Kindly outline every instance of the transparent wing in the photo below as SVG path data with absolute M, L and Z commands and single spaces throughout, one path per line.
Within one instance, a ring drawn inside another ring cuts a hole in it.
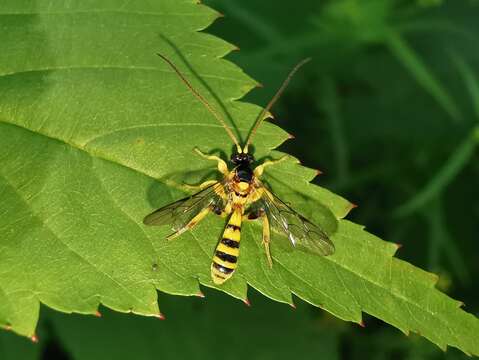
M 226 203 L 224 197 L 224 188 L 222 183 L 218 182 L 197 193 L 160 208 L 145 217 L 143 221 L 144 225 L 154 225 L 158 226 L 162 225 L 171 224 L 172 230 L 177 231 L 183 228 L 200 212 L 209 206 L 213 212 L 220 213 L 223 211 Z
M 260 206 L 265 212 L 268 217 L 271 227 L 281 233 L 285 234 L 294 246 L 298 246 L 306 249 L 314 253 L 325 256 L 334 254 L 335 248 L 328 235 L 318 226 L 314 224 L 298 213 L 267 189 L 264 187 L 263 195 L 256 206 Z

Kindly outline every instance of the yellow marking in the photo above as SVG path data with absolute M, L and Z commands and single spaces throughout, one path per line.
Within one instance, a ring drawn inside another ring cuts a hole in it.
M 222 260 L 215 255 L 212 262 L 211 269 L 211 275 L 212 279 L 215 284 L 219 285 L 223 283 L 233 275 L 237 266 L 237 263 L 230 263 Z M 227 224 L 238 226 L 236 227 L 241 227 L 242 218 L 244 209 L 243 206 L 237 206 L 237 204 L 234 204 L 234 210 Z M 233 255 L 237 257 L 239 256 L 239 248 L 232 248 L 227 246 L 220 241 L 216 247 L 215 251 L 221 251 L 228 254 Z M 227 226 L 226 227 L 223 234 L 223 238 L 228 238 L 235 241 L 239 242 L 241 233 L 239 230 L 234 230 Z M 213 263 L 215 262 L 230 269 L 234 269 L 230 274 L 225 274 L 214 268 Z M 225 279 L 219 278 L 221 277 Z
M 248 184 L 250 183 L 244 182 L 239 182 L 238 184 L 238 188 L 240 191 L 244 191 L 248 190 L 250 185 Z
M 239 242 L 240 240 L 240 231 L 231 229 L 227 227 L 224 232 L 223 237 Z
M 224 283 L 227 279 L 228 278 L 224 278 L 219 276 L 215 274 L 213 280 L 213 281 L 216 285 L 220 285 Z
M 225 261 L 221 259 L 217 256 L 214 256 L 213 260 L 218 264 L 223 266 L 234 270 L 237 267 L 237 263 L 233 263 L 226 261 Z
M 240 207 L 244 207 L 247 203 L 248 202 L 247 197 L 244 197 L 238 196 L 235 194 L 233 194 L 233 203 L 238 206 Z
M 211 265 L 211 273 L 214 284 L 219 285 L 223 284 L 226 281 L 232 276 L 234 272 L 231 272 L 233 273 L 227 275 L 222 273 L 213 267 L 213 265 Z
M 235 248 L 229 247 L 224 244 L 220 242 L 217 247 L 216 250 L 231 255 L 238 257 L 239 255 L 239 248 Z
M 262 196 L 264 192 L 264 188 L 262 187 L 258 187 L 257 189 L 252 192 L 249 196 L 248 201 L 251 203 L 258 201 Z
M 240 227 L 241 225 L 242 216 L 241 211 L 240 211 L 236 209 L 233 213 L 228 223 L 235 226 Z M 228 230 L 229 230 L 229 228 L 225 229 Z

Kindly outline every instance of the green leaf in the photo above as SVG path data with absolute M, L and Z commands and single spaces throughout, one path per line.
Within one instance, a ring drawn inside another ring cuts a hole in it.
M 100 303 L 117 311 L 160 317 L 156 290 L 177 295 L 198 295 L 201 284 L 214 288 L 209 272 L 212 253 L 225 222 L 213 215 L 174 242 L 166 242 L 167 228 L 145 228 L 141 221 L 147 213 L 184 195 L 174 184 L 199 181 L 211 174 L 215 165 L 197 157 L 191 150 L 196 146 L 207 152 L 231 153 L 232 145 L 224 130 L 190 93 L 171 70 L 155 54 L 158 50 L 170 57 L 209 101 L 222 111 L 243 140 L 261 108 L 237 100 L 257 84 L 240 69 L 221 58 L 235 47 L 200 31 L 219 15 L 202 5 L 174 0 L 128 2 L 121 9 L 112 1 L 55 3 L 39 1 L 35 4 L 8 0 L 0 6 L 4 37 L 0 47 L 0 215 L 0 322 L 22 335 L 33 336 L 41 303 L 59 311 L 95 314 Z M 333 256 L 319 257 L 285 248 L 287 240 L 275 236 L 271 247 L 275 265 L 270 271 L 261 244 L 261 231 L 257 222 L 244 225 L 240 265 L 234 277 L 219 289 L 235 297 L 246 300 L 248 284 L 274 300 L 292 304 L 292 293 L 344 320 L 360 322 L 362 310 L 406 332 L 416 331 L 444 349 L 449 344 L 471 354 L 479 354 L 479 347 L 473 334 L 479 333 L 479 321 L 459 308 L 460 304 L 435 289 L 436 277 L 393 257 L 398 246 L 383 241 L 364 231 L 363 227 L 342 219 L 353 205 L 330 191 L 308 183 L 317 173 L 291 160 L 269 170 L 265 177 L 279 196 L 330 233 L 338 251 Z M 254 142 L 256 158 L 282 156 L 271 150 L 287 139 L 287 133 L 267 122 L 259 130 Z

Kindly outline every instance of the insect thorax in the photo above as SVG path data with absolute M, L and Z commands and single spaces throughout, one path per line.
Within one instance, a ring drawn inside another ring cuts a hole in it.
M 253 178 L 253 171 L 249 165 L 245 166 L 238 166 L 236 169 L 236 175 L 239 181 L 247 183 L 251 183 Z

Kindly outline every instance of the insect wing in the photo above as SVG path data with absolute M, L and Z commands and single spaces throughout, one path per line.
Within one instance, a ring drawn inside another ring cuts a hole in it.
M 328 235 L 318 226 L 312 223 L 303 216 L 299 214 L 271 192 L 265 188 L 263 195 L 259 202 L 262 202 L 262 206 L 267 215 L 272 228 L 286 235 L 293 245 L 304 248 L 314 253 L 325 256 L 333 254 L 335 250 L 334 244 L 330 240 Z
M 143 221 L 144 225 L 154 225 L 159 226 L 169 224 L 172 226 L 172 230 L 177 231 L 183 228 L 187 224 L 200 212 L 205 208 L 210 207 L 215 211 L 223 211 L 225 204 L 225 202 L 220 194 L 224 193 L 223 186 L 221 183 L 216 183 L 201 191 L 195 194 L 165 206 L 153 212 L 145 217 Z

